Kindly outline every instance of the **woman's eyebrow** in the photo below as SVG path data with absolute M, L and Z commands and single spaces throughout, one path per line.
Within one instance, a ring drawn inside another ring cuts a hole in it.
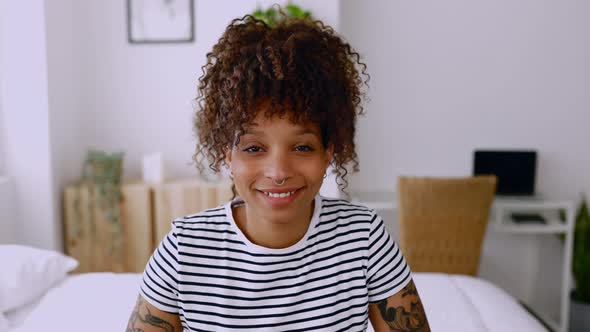
M 316 132 L 308 128 L 302 128 L 295 131 L 296 136 L 297 135 L 301 135 L 310 134 L 315 135 L 316 133 Z
M 264 131 L 260 130 L 248 129 L 244 131 L 244 135 L 264 136 L 266 136 L 265 135 Z
M 302 129 L 298 129 L 293 132 L 295 135 L 300 136 L 307 134 L 315 135 L 317 133 L 311 129 L 307 128 L 300 128 Z M 251 129 L 247 129 L 244 133 L 244 135 L 265 136 L 266 136 L 265 132 L 262 130 Z

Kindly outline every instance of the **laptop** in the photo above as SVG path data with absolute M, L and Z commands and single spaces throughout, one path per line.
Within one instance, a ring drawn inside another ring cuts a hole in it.
M 530 150 L 477 150 L 474 152 L 473 165 L 473 175 L 493 174 L 497 176 L 497 186 L 496 195 L 500 196 L 526 198 L 527 197 L 533 197 L 535 193 L 537 155 L 536 151 Z
M 493 174 L 497 176 L 497 180 L 496 197 L 502 199 L 536 199 L 535 194 L 536 167 L 537 155 L 536 151 L 530 151 L 521 150 L 517 151 L 485 150 L 477 150 L 474 152 L 473 165 L 473 175 Z M 546 223 L 545 217 L 539 213 L 513 212 L 509 215 L 515 223 L 523 224 L 524 223 L 541 224 Z

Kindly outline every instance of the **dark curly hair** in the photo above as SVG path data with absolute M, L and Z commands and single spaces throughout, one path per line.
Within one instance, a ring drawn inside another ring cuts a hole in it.
M 269 117 L 288 114 L 294 123 L 310 121 L 318 125 L 321 131 L 324 148 L 331 142 L 335 148 L 331 163 L 337 176 L 337 184 L 344 192 L 348 184 L 346 166 L 351 162 L 353 173 L 359 170 L 354 140 L 357 115 L 363 114 L 360 97 L 365 97 L 365 92 L 361 90 L 363 83 L 368 87 L 369 76 L 366 72 L 366 65 L 360 61 L 360 55 L 331 28 L 318 20 L 285 18 L 272 27 L 249 15 L 231 21 L 219 41 L 207 55 L 207 62 L 202 68 L 203 74 L 199 79 L 197 103 L 199 109 L 194 116 L 194 130 L 199 142 L 193 160 L 202 175 L 204 168 L 204 161 L 208 160 L 211 171 L 219 172 L 221 165 L 225 164 L 225 150 L 238 142 L 240 137 L 256 116 L 258 103 L 263 99 L 270 103 L 265 115 Z M 361 74 L 367 79 L 361 80 Z

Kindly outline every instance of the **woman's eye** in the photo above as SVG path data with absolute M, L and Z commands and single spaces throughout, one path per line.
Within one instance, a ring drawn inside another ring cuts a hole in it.
M 312 151 L 313 150 L 310 146 L 306 145 L 299 145 L 301 146 L 297 146 L 296 149 L 298 151 L 304 152 L 308 151 Z
M 244 151 L 249 153 L 253 153 L 258 152 L 260 151 L 260 147 L 256 146 L 251 146 L 243 150 Z

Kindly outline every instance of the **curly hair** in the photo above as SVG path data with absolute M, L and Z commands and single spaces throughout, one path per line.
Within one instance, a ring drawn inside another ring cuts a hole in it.
M 331 164 L 337 176 L 337 184 L 346 193 L 348 166 L 351 162 L 353 172 L 358 172 L 359 164 L 354 141 L 357 115 L 364 114 L 360 99 L 366 95 L 362 90 L 363 84 L 368 87 L 369 76 L 366 72 L 366 65 L 360 61 L 360 55 L 331 28 L 318 20 L 285 18 L 272 27 L 249 15 L 231 21 L 222 36 L 207 55 L 207 62 L 202 68 L 203 74 L 199 79 L 197 103 L 199 108 L 194 117 L 194 130 L 199 142 L 193 160 L 202 175 L 205 161 L 209 161 L 209 168 L 217 173 L 225 163 L 226 149 L 239 142 L 240 137 L 256 116 L 258 103 L 263 99 L 270 103 L 265 113 L 266 117 L 289 115 L 291 120 L 296 123 L 311 122 L 317 124 L 321 131 L 324 148 L 330 143 L 335 147 Z

